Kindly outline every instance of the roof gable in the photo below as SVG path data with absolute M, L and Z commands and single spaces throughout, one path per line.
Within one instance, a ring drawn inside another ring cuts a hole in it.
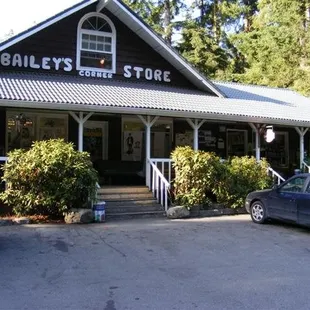
M 129 8 L 121 1 L 117 0 L 97 1 L 99 0 L 85 0 L 37 25 L 15 36 L 4 42 L 0 43 L 0 52 L 44 29 L 92 4 L 97 2 L 97 10 L 103 9 L 104 7 L 119 19 L 130 29 L 140 37 L 144 41 L 148 44 L 159 54 L 165 59 L 184 76 L 194 85 L 199 89 L 207 92 L 219 97 L 226 97 L 215 85 L 196 70 L 182 57 L 171 47 L 165 43 L 163 39 L 157 34 L 146 24 Z

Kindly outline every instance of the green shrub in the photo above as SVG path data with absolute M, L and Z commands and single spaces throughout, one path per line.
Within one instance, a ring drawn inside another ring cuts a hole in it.
M 213 186 L 217 179 L 218 169 L 221 159 L 214 154 L 201 151 L 195 151 L 188 146 L 186 147 L 177 147 L 172 153 L 173 166 L 175 170 L 174 191 L 175 199 L 178 204 L 181 204 L 190 208 L 194 206 L 206 203 L 208 199 L 207 193 L 212 191 Z
M 14 150 L 8 154 L 8 161 L 3 168 L 4 172 L 3 181 L 7 183 L 7 188 L 4 192 L 0 194 L 0 199 L 12 207 L 14 212 L 19 215 L 54 215 L 58 216 L 73 207 L 77 208 L 82 207 L 87 203 L 88 199 L 95 199 L 96 192 L 97 172 L 93 169 L 88 153 L 75 151 L 72 143 L 67 143 L 60 139 L 36 142 L 32 145 L 31 149 L 27 151 L 21 150 Z
M 234 208 L 243 206 L 246 195 L 250 192 L 255 190 L 266 189 L 272 185 L 272 178 L 267 175 L 267 169 L 268 165 L 267 161 L 263 159 L 258 163 L 254 157 L 242 156 L 244 157 L 234 157 L 223 164 L 221 179 L 221 185 L 213 188 L 213 192 L 216 196 L 218 202 Z
M 267 170 L 268 164 L 266 160 L 261 160 L 259 164 L 254 157 L 234 157 L 228 161 L 222 163 L 219 158 L 215 154 L 201 151 L 195 151 L 189 147 L 178 147 L 172 154 L 173 166 L 175 170 L 174 191 L 175 202 L 191 208 L 195 205 L 199 205 L 209 203 L 211 199 L 228 207 L 234 208 L 243 206 L 246 195 L 251 191 L 268 188 L 272 185 L 272 179 L 267 174 Z

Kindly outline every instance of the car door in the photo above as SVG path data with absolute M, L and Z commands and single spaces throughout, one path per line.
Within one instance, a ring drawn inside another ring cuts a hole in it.
M 309 177 L 307 183 L 307 184 L 304 192 L 300 194 L 296 200 L 297 206 L 298 219 L 298 223 L 302 225 L 310 226 L 310 182 Z
M 268 213 L 271 218 L 293 222 L 297 222 L 297 204 L 296 200 L 300 194 L 304 192 L 304 188 L 308 177 L 302 176 L 295 176 L 284 183 L 275 190 L 271 192 L 268 198 Z

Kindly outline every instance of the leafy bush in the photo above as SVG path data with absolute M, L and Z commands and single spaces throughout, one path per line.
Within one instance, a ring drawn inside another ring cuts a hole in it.
M 207 193 L 212 191 L 214 184 L 217 179 L 218 168 L 220 164 L 220 158 L 214 154 L 200 151 L 195 151 L 187 146 L 185 147 L 177 147 L 172 153 L 173 166 L 175 170 L 175 175 L 174 186 L 175 190 L 174 194 L 177 203 L 181 204 L 189 208 L 195 205 L 199 205 L 207 202 L 208 198 Z
M 189 147 L 178 147 L 172 154 L 173 166 L 175 169 L 174 192 L 176 203 L 181 204 L 190 208 L 194 206 L 209 203 L 212 197 L 217 202 L 228 206 L 234 208 L 243 206 L 246 195 L 251 191 L 270 187 L 272 184 L 272 180 L 267 174 L 268 163 L 263 159 L 259 164 L 254 157 L 233 157 L 230 161 L 222 162 L 215 154 L 201 151 L 195 151 Z
M 272 184 L 272 178 L 267 175 L 267 169 L 268 165 L 267 161 L 263 159 L 258 163 L 254 157 L 242 156 L 244 157 L 234 157 L 224 163 L 221 176 L 221 185 L 213 188 L 213 192 L 216 196 L 218 202 L 234 208 L 243 206 L 246 195 L 251 191 L 263 189 L 270 187 Z
M 85 205 L 89 199 L 95 199 L 96 192 L 97 172 L 93 169 L 88 153 L 75 151 L 72 143 L 67 143 L 60 139 L 35 142 L 29 151 L 19 150 L 14 150 L 8 154 L 9 160 L 4 166 L 4 175 L 2 179 L 6 182 L 7 188 L 4 192 L 0 194 L 0 199 L 13 208 L 14 213 L 21 215 L 60 215 L 73 207 L 79 208 Z

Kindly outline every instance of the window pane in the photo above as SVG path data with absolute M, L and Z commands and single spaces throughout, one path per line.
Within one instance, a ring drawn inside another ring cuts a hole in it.
M 82 39 L 85 40 L 89 40 L 89 35 L 87 34 L 82 34 Z
M 96 50 L 96 43 L 90 43 L 89 45 L 89 49 L 94 50 Z
M 106 48 L 104 50 L 107 52 L 111 52 L 111 45 L 107 45 L 107 43 L 104 47 Z
M 30 148 L 33 141 L 35 141 L 35 117 L 25 114 L 23 114 L 24 116 L 22 120 L 18 121 L 16 119 L 16 115 L 12 116 L 13 117 L 8 118 L 7 126 L 8 138 L 8 151 L 21 148 L 26 149 Z
M 84 21 L 82 25 L 82 29 L 93 30 L 112 33 L 112 30 L 110 26 L 106 20 L 100 17 L 93 16 Z
M 97 50 L 100 51 L 106 51 L 104 49 L 104 45 L 102 44 L 97 44 Z
M 280 192 L 302 192 L 302 190 L 304 186 L 306 179 L 305 177 L 297 177 L 281 187 L 280 190 Z
M 112 45 L 111 41 L 112 41 L 110 37 L 100 36 L 90 35 L 86 35 L 86 37 L 83 33 L 82 38 L 82 49 L 85 50 L 90 50 L 94 51 L 111 53 L 112 51 Z
M 112 38 L 110 37 L 105 37 L 104 40 L 106 43 L 111 43 L 112 42 Z
M 88 42 L 83 41 L 82 44 L 82 48 L 84 49 L 88 49 L 89 47 Z
M 105 69 L 109 70 L 112 69 L 112 56 L 111 54 L 101 53 L 82 51 L 81 54 L 81 66 L 101 69 Z

